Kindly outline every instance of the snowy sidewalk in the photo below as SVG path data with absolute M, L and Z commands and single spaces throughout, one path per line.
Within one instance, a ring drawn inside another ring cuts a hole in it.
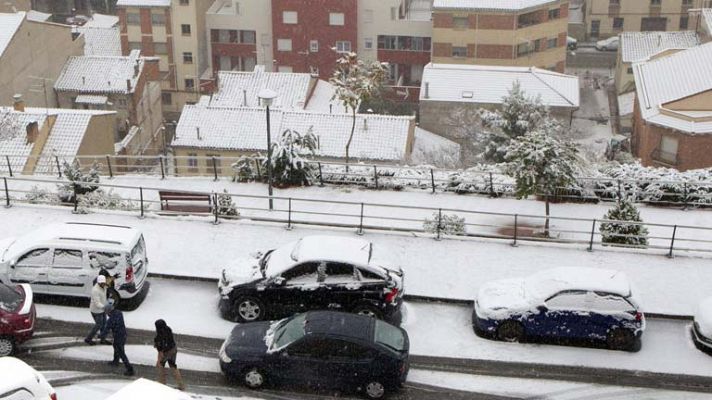
M 407 294 L 440 298 L 473 300 L 482 283 L 495 279 L 525 276 L 537 271 L 557 266 L 571 266 L 615 269 L 624 271 L 637 286 L 644 312 L 679 315 L 692 315 L 699 301 L 712 294 L 712 270 L 709 259 L 688 257 L 667 258 L 663 256 L 604 250 L 589 252 L 579 248 L 525 243 L 515 248 L 502 241 L 448 239 L 436 241 L 429 237 L 367 232 L 363 237 L 375 243 L 375 251 L 388 251 L 393 259 L 400 263 L 405 272 L 405 289 Z M 209 218 L 180 218 L 148 216 L 144 219 L 124 213 L 73 215 L 67 207 L 54 207 L 17 205 L 8 209 L 0 208 L 1 238 L 23 234 L 48 223 L 74 221 L 129 225 L 142 230 L 146 238 L 150 272 L 157 273 L 217 279 L 222 268 L 230 261 L 261 249 L 269 249 L 311 234 L 354 235 L 353 230 L 318 228 L 298 226 L 289 232 L 280 224 L 257 223 L 247 220 L 225 221 L 218 225 L 211 224 Z M 186 285 L 184 293 L 190 293 L 190 286 Z

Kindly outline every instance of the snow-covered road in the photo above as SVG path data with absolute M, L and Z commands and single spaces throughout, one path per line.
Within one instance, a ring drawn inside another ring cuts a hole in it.
M 408 331 L 411 341 L 411 354 L 420 355 L 562 365 L 597 367 L 707 376 L 712 376 L 712 358 L 695 349 L 689 337 L 688 330 L 689 321 L 649 320 L 641 352 L 634 353 L 551 345 L 502 343 L 480 338 L 473 333 L 471 326 L 471 308 L 462 306 L 411 302 L 405 304 L 406 313 L 403 327 Z M 145 301 L 137 310 L 125 313 L 125 320 L 128 328 L 153 329 L 155 319 L 163 317 L 177 333 L 216 338 L 225 338 L 234 324 L 220 318 L 217 311 L 217 289 L 211 283 L 153 279 L 151 291 Z M 85 308 L 38 304 L 39 317 L 81 322 L 90 322 L 89 312 Z

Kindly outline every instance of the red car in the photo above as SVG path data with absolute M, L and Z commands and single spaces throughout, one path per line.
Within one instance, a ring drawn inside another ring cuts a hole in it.
M 33 302 L 33 293 L 29 284 L 24 284 L 16 286 L 10 286 L 0 283 L 0 357 L 11 355 L 16 351 L 18 345 L 26 341 L 31 338 L 33 334 L 36 316 L 36 311 Z

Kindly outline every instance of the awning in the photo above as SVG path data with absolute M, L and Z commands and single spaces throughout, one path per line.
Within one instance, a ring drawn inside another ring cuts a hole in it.
M 109 99 L 105 96 L 97 95 L 80 95 L 75 99 L 75 103 L 84 104 L 88 104 L 103 105 L 107 103 Z

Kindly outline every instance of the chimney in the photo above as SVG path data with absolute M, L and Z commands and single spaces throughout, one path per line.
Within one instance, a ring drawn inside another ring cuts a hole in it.
M 131 79 L 126 79 L 127 92 L 130 93 L 132 90 Z
M 196 132 L 197 138 L 198 140 L 202 140 L 200 133 L 200 129 L 197 125 L 196 127 Z
M 425 82 L 425 89 L 424 98 L 427 99 L 429 98 L 429 82 Z
M 14 110 L 18 112 L 25 112 L 25 103 L 23 99 L 21 94 L 15 94 L 13 97 L 14 102 L 13 105 Z
M 86 84 L 86 80 L 85 76 L 82 76 L 82 84 L 84 85 Z
M 138 76 L 140 71 L 140 66 L 138 58 L 135 62 L 134 67 L 134 77 L 136 77 Z
M 26 129 L 26 144 L 34 144 L 37 140 L 39 136 L 39 130 L 38 123 L 35 121 L 27 124 Z
M 363 119 L 363 130 L 366 131 L 368 130 L 368 119 L 369 118 L 365 117 Z
M 243 106 L 246 107 L 247 105 L 247 90 L 245 89 L 243 89 Z

